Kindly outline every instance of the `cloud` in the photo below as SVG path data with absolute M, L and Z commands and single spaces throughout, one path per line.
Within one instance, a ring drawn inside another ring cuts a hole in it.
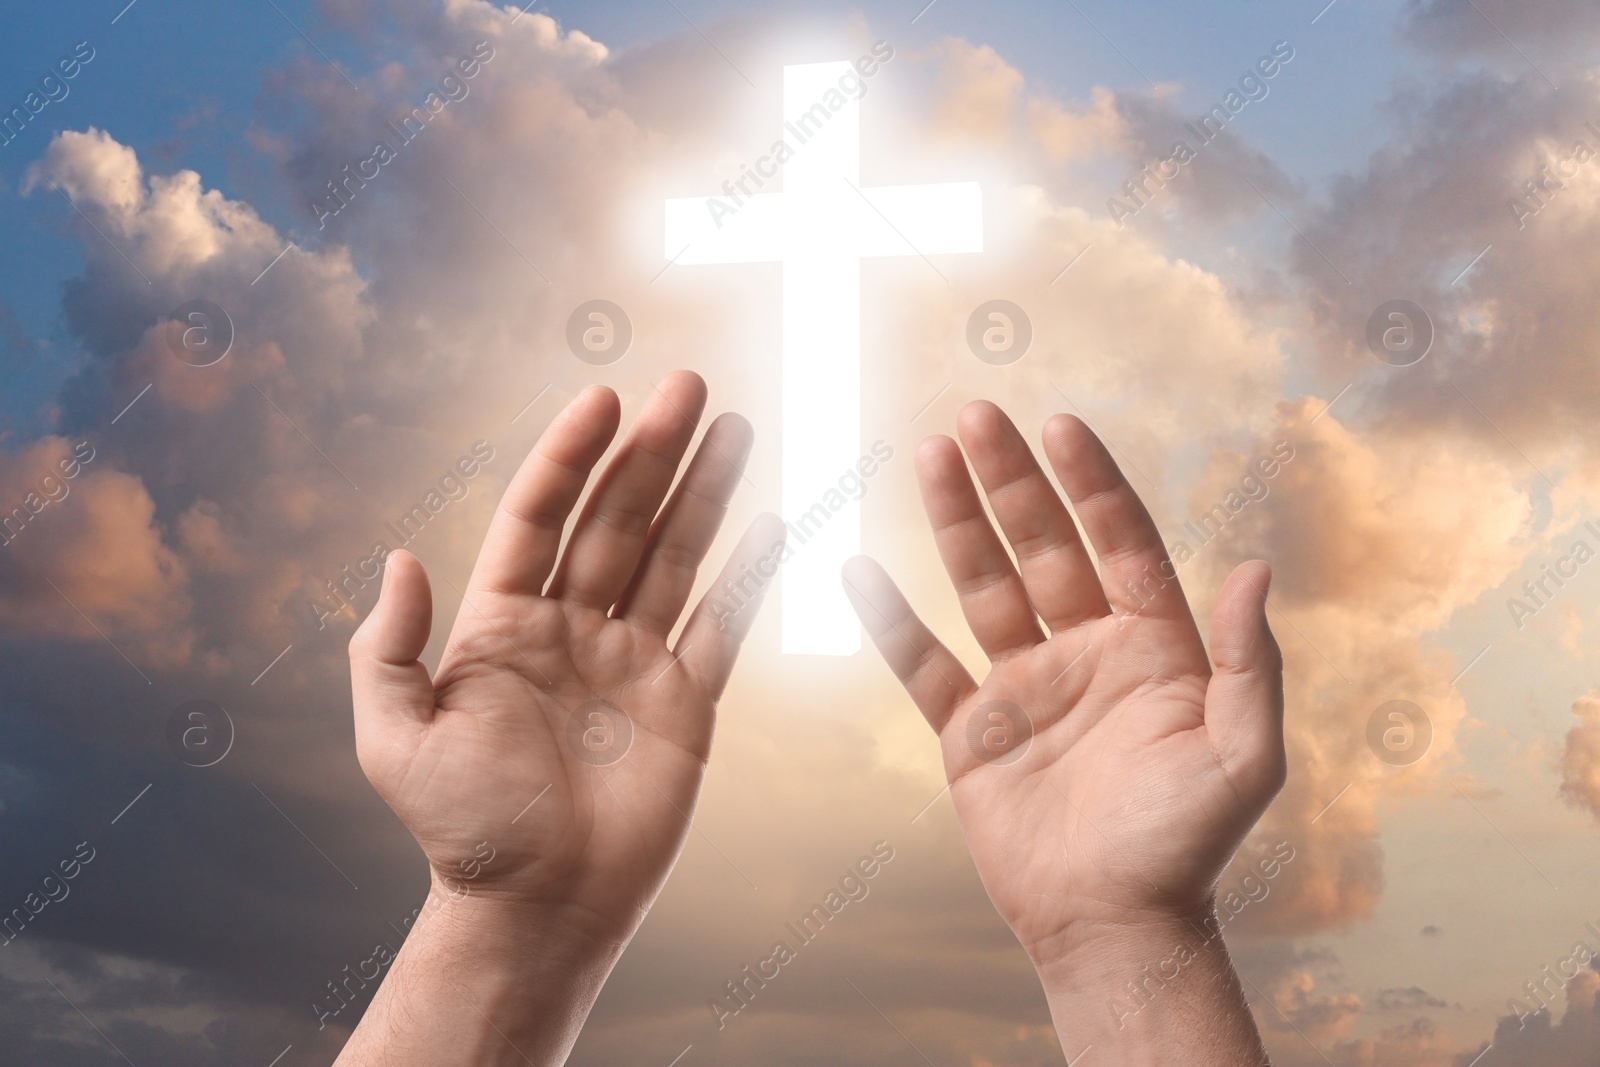
M 1587 294 L 1599 280 L 1591 250 L 1600 225 L 1600 94 L 1582 64 L 1552 68 L 1560 89 L 1524 67 L 1509 76 L 1451 69 L 1430 92 L 1417 85 L 1397 92 L 1386 109 L 1401 126 L 1364 169 L 1335 183 L 1327 204 L 1314 206 L 1306 242 L 1296 242 L 1291 261 L 1306 287 L 1308 334 L 1330 379 L 1355 383 L 1347 401 L 1363 423 L 1390 423 L 1399 431 L 1479 438 L 1519 462 L 1518 479 L 1551 486 L 1564 472 L 1594 461 L 1584 426 L 1600 392 L 1596 347 L 1600 321 Z M 1414 367 L 1387 367 L 1367 348 L 1368 321 L 1381 304 L 1397 299 L 1413 300 L 1429 314 L 1434 330 L 1432 353 Z
M 1295 187 L 1286 173 L 1264 152 L 1252 145 L 1230 126 L 1222 129 L 1214 118 L 1206 131 L 1211 140 L 1203 140 L 1197 131 L 1204 116 L 1180 112 L 1175 93 L 1157 90 L 1149 95 L 1127 95 L 1116 98 L 1129 171 L 1106 195 L 1117 199 L 1123 212 L 1136 210 L 1136 225 L 1145 225 L 1144 202 L 1158 206 L 1158 214 L 1169 222 L 1185 219 L 1215 228 L 1246 219 L 1263 209 L 1262 194 L 1276 201 L 1295 194 Z M 1131 193 L 1124 183 L 1131 181 L 1136 191 Z M 1114 217 L 1108 198 L 1107 217 Z
M 1517 54 L 1512 42 L 1534 48 L 1538 52 L 1580 52 L 1594 43 L 1596 30 L 1592 12 L 1581 0 L 1536 0 L 1532 2 L 1505 0 L 1438 0 L 1409 0 L 1400 28 L 1404 38 L 1427 48 L 1447 53 L 1469 52 L 1481 56 L 1492 56 L 1508 66 L 1530 62 Z
M 1275 588 L 1289 607 L 1329 607 L 1372 625 L 1390 625 L 1400 632 L 1424 632 L 1442 627 L 1456 609 L 1502 583 L 1532 547 L 1530 499 L 1516 488 L 1509 460 L 1484 447 L 1465 453 L 1457 442 L 1399 432 L 1382 434 L 1350 428 L 1310 400 L 1282 405 L 1274 438 L 1291 443 L 1295 458 L 1284 464 L 1264 507 L 1243 512 L 1240 523 L 1226 529 L 1268 547 L 1275 564 Z M 1265 439 L 1259 452 L 1269 454 Z
M 1454 1067 L 1460 1057 L 1451 1038 L 1429 1019 L 1420 1018 L 1385 1029 L 1375 1036 L 1359 1038 L 1337 1043 L 1328 1051 L 1333 1062 L 1352 1067 Z
M 1404 988 L 1379 989 L 1373 1007 L 1378 1010 L 1391 1011 L 1417 1010 L 1423 1008 L 1432 1008 L 1445 1009 L 1451 1006 L 1448 1002 L 1429 994 L 1422 987 L 1413 986 Z
M 1420 1010 L 1449 1008 L 1444 1001 L 1417 987 L 1378 990 L 1369 1003 L 1353 993 L 1322 990 L 1324 983 L 1337 988 L 1342 981 L 1339 960 L 1330 953 L 1285 950 L 1281 945 L 1261 946 L 1252 944 L 1237 954 L 1241 971 L 1251 982 L 1252 1002 L 1274 1063 L 1289 1067 L 1336 1064 L 1340 1067 L 1458 1067 L 1459 1043 L 1431 1018 L 1413 1014 Z M 1375 1013 L 1412 1015 L 1401 1022 L 1376 1026 Z
M 92 128 L 84 132 L 65 130 L 52 140 L 44 158 L 30 167 L 21 186 L 24 196 L 44 184 L 53 184 L 76 202 L 83 201 L 97 209 L 95 217 L 113 243 L 120 239 L 133 244 L 144 270 L 179 278 L 223 254 L 226 247 L 249 243 L 263 249 L 271 246 L 271 230 L 250 209 L 224 198 L 219 192 L 202 190 L 198 173 L 186 170 L 170 177 L 146 178 L 133 149 L 115 142 L 106 132 Z
M 1323 1042 L 1343 1035 L 1364 1009 L 1361 998 L 1352 994 L 1318 994 L 1316 979 L 1308 971 L 1292 971 L 1280 979 L 1271 995 L 1278 1020 L 1289 1028 L 1298 1031 L 1314 1042 Z M 1267 1016 L 1269 1026 L 1273 1017 Z
M 959 39 L 945 39 L 917 58 L 935 70 L 938 94 L 933 103 L 933 125 L 954 143 L 1006 146 L 1014 139 L 1026 82 L 1021 72 L 1007 62 L 991 47 L 974 45 Z
M 0 498 L 8 509 L 0 519 L 6 540 L 0 555 L 0 630 L 15 636 L 46 636 L 97 642 L 107 631 L 124 646 L 163 663 L 180 663 L 193 638 L 187 629 L 187 573 L 181 558 L 165 545 L 155 519 L 155 505 L 139 479 L 109 468 L 91 443 L 55 436 L 37 439 L 18 452 L 0 455 Z
M 1507 1061 L 1537 1067 L 1587 1067 L 1594 1062 L 1595 1050 L 1600 1047 L 1600 974 L 1591 969 L 1581 972 L 1566 985 L 1566 1008 L 1559 1021 L 1547 1010 L 1528 1015 L 1524 1018 L 1512 1015 L 1501 1018 L 1496 1027 L 1492 1043 L 1498 1054 L 1507 1057 Z M 1469 1060 L 1463 1055 L 1453 1067 L 1465 1067 Z
M 1286 658 L 1287 738 L 1291 766 L 1300 768 L 1268 814 L 1256 839 L 1293 842 L 1298 856 L 1247 928 L 1253 932 L 1302 933 L 1368 916 L 1385 884 L 1377 812 L 1386 796 L 1424 790 L 1457 761 L 1456 732 L 1466 713 L 1462 698 L 1449 684 L 1455 668 L 1419 645 L 1418 636 L 1445 627 L 1455 612 L 1501 584 L 1519 566 L 1531 543 L 1532 504 L 1492 449 L 1396 430 L 1364 430 L 1346 425 L 1320 403 L 1307 399 L 1279 404 L 1276 425 L 1244 455 L 1219 451 L 1191 499 L 1190 518 L 1173 536 L 1198 554 L 1185 574 L 1198 573 L 1200 588 L 1211 588 L 1239 562 L 1256 556 L 1274 561 L 1273 622 Z M 1421 707 L 1432 733 L 1428 749 L 1400 774 L 1368 744 L 1368 719 L 1386 702 L 1399 699 Z M 1277 473 L 1266 479 L 1252 463 L 1272 457 Z M 1240 478 L 1253 475 L 1256 501 L 1244 497 Z M 1233 492 L 1237 511 L 1213 510 Z
M 1579 699 L 1573 706 L 1572 713 L 1580 719 L 1580 724 L 1572 728 L 1566 736 L 1560 759 L 1561 775 L 1561 795 L 1572 805 L 1583 808 L 1600 819 L 1600 697 L 1592 694 Z
M 1051 160 L 1076 162 L 1091 159 L 1100 154 L 1115 151 L 1131 155 L 1128 128 L 1122 112 L 1127 97 L 1100 85 L 1092 91 L 1088 106 L 1074 106 L 1043 94 L 1030 98 L 1027 103 L 1030 134 Z

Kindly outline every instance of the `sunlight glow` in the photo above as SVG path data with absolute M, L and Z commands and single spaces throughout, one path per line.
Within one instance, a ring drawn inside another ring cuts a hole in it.
M 915 256 L 983 251 L 982 193 L 977 183 L 860 188 L 860 99 L 840 91 L 855 75 L 848 61 L 785 67 L 784 74 L 784 131 L 781 151 L 784 193 L 749 193 L 777 174 L 744 168 L 742 189 L 728 182 L 724 196 L 667 201 L 665 255 L 684 265 L 783 262 L 782 509 L 796 551 L 786 566 L 782 592 L 782 652 L 791 654 L 845 656 L 860 650 L 860 630 L 841 586 L 840 567 L 861 548 L 860 503 L 848 499 L 841 510 L 829 510 L 823 500 L 860 458 L 861 260 L 868 257 Z M 824 523 L 803 523 L 820 505 L 830 514 Z

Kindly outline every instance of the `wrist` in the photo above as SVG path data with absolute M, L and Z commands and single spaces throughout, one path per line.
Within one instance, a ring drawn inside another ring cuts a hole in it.
M 1077 927 L 1055 946 L 1061 951 L 1033 958 L 1069 1061 L 1090 1045 L 1128 1066 L 1181 1062 L 1197 1067 L 1265 1063 L 1265 1057 L 1249 1006 L 1221 936 L 1221 927 L 1210 908 L 1128 915 Z
M 577 904 L 559 899 L 518 896 L 491 886 L 470 886 L 458 881 L 442 880 L 435 875 L 415 927 L 431 926 L 430 936 L 459 941 L 465 946 L 537 939 L 548 946 L 551 954 L 569 961 L 618 956 L 635 929 Z
M 609 971 L 632 933 L 579 906 L 556 900 L 531 900 L 485 888 L 478 888 L 434 878 L 412 936 L 421 935 L 436 951 L 470 958 L 489 967 L 544 968 L 564 973 L 585 972 L 599 966 Z
M 1033 940 L 1019 938 L 1042 978 L 1070 974 L 1100 964 L 1128 961 L 1181 941 L 1196 942 L 1220 941 L 1220 924 L 1216 921 L 1214 899 L 1208 898 L 1193 905 L 1135 909 L 1105 908 L 1096 917 L 1079 919 L 1061 930 Z
M 338 1067 L 418 1067 L 469 1063 L 479 1067 L 552 1067 L 564 1063 L 593 1004 L 627 940 L 608 935 L 597 918 L 565 906 L 443 884 L 436 880 L 419 916 L 378 993 L 340 1057 Z

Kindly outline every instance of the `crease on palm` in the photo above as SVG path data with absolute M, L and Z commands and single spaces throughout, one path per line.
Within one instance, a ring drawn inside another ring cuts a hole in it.
M 930 529 L 968 626 L 990 662 L 981 684 L 924 624 L 880 565 L 862 556 L 847 565 L 844 584 L 867 630 L 938 736 L 961 825 L 990 893 L 1031 953 L 1030 939 L 1056 937 L 1083 893 L 1135 901 L 1190 894 L 1198 901 L 1213 889 L 1218 857 L 1225 861 L 1281 783 L 1267 774 L 1247 787 L 1215 748 L 1214 719 L 1248 742 L 1250 760 L 1281 761 L 1281 662 L 1269 653 L 1250 663 L 1226 650 L 1277 651 L 1265 626 L 1265 565 L 1243 564 L 1223 587 L 1209 657 L 1155 523 L 1098 438 L 1080 420 L 1058 415 L 1046 424 L 1043 449 L 1066 497 L 1065 502 L 1009 419 L 992 404 L 974 403 L 959 415 L 960 443 L 934 436 L 918 450 L 917 471 Z M 1029 749 L 1013 764 L 976 748 L 969 722 L 989 701 L 1013 701 L 1030 719 Z M 1255 671 L 1249 700 L 1211 700 L 1214 667 L 1229 659 L 1236 677 Z M 1040 866 L 1038 844 L 1057 834 L 1064 855 Z M 1076 675 L 1066 691 L 1054 687 L 1070 670 Z

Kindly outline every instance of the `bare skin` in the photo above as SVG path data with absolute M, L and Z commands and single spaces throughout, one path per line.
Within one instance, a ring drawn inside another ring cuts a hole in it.
M 1208 655 L 1154 522 L 1100 441 L 1079 419 L 1057 415 L 1044 426 L 1043 449 L 1074 511 L 1070 512 L 1014 426 L 995 405 L 979 401 L 962 410 L 958 431 L 1000 528 L 990 522 L 956 441 L 929 437 L 918 450 L 917 470 L 926 512 L 965 618 L 991 665 L 981 685 L 917 617 L 882 567 L 863 556 L 845 566 L 845 588 L 872 639 L 937 734 L 960 825 L 989 896 L 1033 961 L 1045 987 L 1063 1049 L 1073 1062 L 1234 1067 L 1267 1059 L 1225 947 L 1206 931 L 1220 874 L 1284 781 L 1282 661 L 1264 614 L 1270 568 L 1260 561 L 1243 564 L 1229 577 L 1216 601 Z M 1097 575 L 1084 538 L 1101 561 Z
M 672 650 L 666 645 L 749 452 L 749 428 L 735 417 L 714 423 L 672 500 L 662 507 L 705 403 L 704 383 L 685 373 L 666 379 L 593 490 L 562 553 L 561 532 L 620 419 L 613 393 L 588 391 L 547 430 L 500 504 L 436 676 L 418 662 L 431 628 L 431 596 L 420 563 L 405 553 L 391 555 L 380 602 L 351 643 L 358 751 L 364 771 L 420 842 L 435 875 L 430 901 L 339 1061 L 340 1065 L 563 1063 L 602 985 L 680 853 L 709 751 L 715 707 L 755 608 L 722 619 L 703 601 Z M 1085 1063 L 1263 1064 L 1266 1058 L 1224 946 L 1204 933 L 1219 873 L 1283 781 L 1281 662 L 1264 618 L 1267 566 L 1243 564 L 1218 597 L 1208 658 L 1151 520 L 1098 441 L 1078 421 L 1059 416 L 1046 426 L 1045 449 L 1103 566 L 1098 579 L 1072 517 L 1008 420 L 990 404 L 964 411 L 960 432 L 1021 570 L 989 523 L 955 442 L 930 438 L 917 457 L 925 502 L 966 618 L 993 665 L 981 687 L 919 621 L 880 567 L 864 559 L 846 567 L 845 586 L 875 641 L 939 735 L 958 813 L 990 897 L 1036 963 L 1067 1055 Z M 1180 973 L 1132 1013 L 1113 1001 L 1182 945 Z M 782 523 L 766 516 L 748 531 L 723 573 L 732 576 L 782 541 Z
M 415 836 L 434 872 L 429 902 L 337 1063 L 341 1065 L 554 1064 L 564 1062 L 605 979 L 659 892 L 683 846 L 711 747 L 716 705 L 755 613 L 755 604 L 722 619 L 703 601 L 672 648 L 667 643 L 741 476 L 753 435 L 743 418 L 724 415 L 712 424 L 670 501 L 668 495 L 706 404 L 706 387 L 697 375 L 681 371 L 662 381 L 574 519 L 570 515 L 619 425 L 619 400 L 609 389 L 590 388 L 557 417 L 520 468 L 497 509 L 436 674 L 418 661 L 431 632 L 431 593 L 421 562 L 403 551 L 389 556 L 380 601 L 350 642 L 358 758 L 370 781 Z M 765 515 L 748 530 L 723 572 L 730 577 L 783 541 L 783 523 Z

